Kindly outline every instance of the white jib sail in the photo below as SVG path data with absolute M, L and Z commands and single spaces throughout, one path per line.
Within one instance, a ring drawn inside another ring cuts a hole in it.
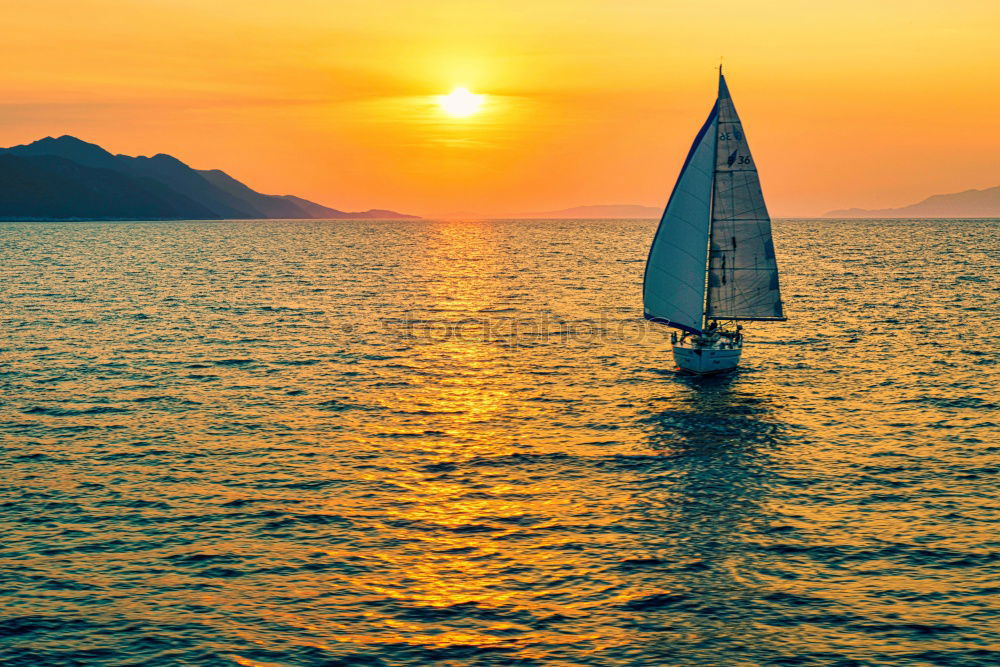
M 706 253 L 708 242 L 716 136 L 718 132 L 717 104 L 696 137 L 679 176 L 660 222 L 648 256 L 644 280 L 644 310 L 646 318 L 683 329 L 697 331 L 702 330 L 705 298 Z
M 771 222 L 764 201 L 757 171 L 740 121 L 731 98 L 724 78 L 720 75 L 719 85 L 717 143 L 708 284 L 707 313 L 708 318 L 763 320 L 784 319 L 778 281 L 778 273 L 771 232 Z

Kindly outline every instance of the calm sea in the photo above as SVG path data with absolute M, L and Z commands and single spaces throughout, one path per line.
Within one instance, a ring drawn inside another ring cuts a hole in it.
M 750 325 L 742 369 L 724 378 L 694 379 L 673 372 L 667 332 L 641 320 L 640 287 L 653 221 L 0 223 L 0 530 L 0 663 L 7 665 L 372 665 L 980 665 L 1000 663 L 1000 362 L 1000 221 L 785 221 L 774 224 L 789 322 Z

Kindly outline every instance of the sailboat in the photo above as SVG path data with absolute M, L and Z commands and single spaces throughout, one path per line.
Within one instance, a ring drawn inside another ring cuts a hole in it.
M 679 370 L 706 375 L 734 369 L 739 363 L 744 342 L 741 321 L 785 321 L 770 221 L 762 193 L 757 170 L 720 66 L 717 101 L 696 136 L 669 199 L 649 251 L 644 277 L 643 294 L 645 319 L 677 329 L 672 334 L 673 357 Z

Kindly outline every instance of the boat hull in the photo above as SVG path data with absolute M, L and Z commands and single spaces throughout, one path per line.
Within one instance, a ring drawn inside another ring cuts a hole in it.
M 705 375 L 729 371 L 737 367 L 741 358 L 742 346 L 737 345 L 730 347 L 674 345 L 673 349 L 674 359 L 679 369 L 686 372 L 701 375 Z

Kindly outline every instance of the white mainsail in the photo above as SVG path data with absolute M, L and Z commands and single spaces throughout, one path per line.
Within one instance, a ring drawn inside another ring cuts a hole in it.
M 644 310 L 645 318 L 699 334 L 709 319 L 728 320 L 784 320 L 769 214 L 764 202 L 757 171 L 725 80 L 720 71 L 718 99 L 692 145 L 660 222 L 649 253 L 644 280 Z
M 687 157 L 660 222 L 648 256 L 644 280 L 644 310 L 646 318 L 686 330 L 700 331 L 703 325 L 706 283 L 705 278 L 714 169 L 716 158 L 716 144 L 718 109 L 716 105 L 696 137 Z
M 769 320 L 784 320 L 778 281 L 778 272 L 771 232 L 771 222 L 764 202 L 757 170 L 741 123 L 732 101 L 724 78 L 720 72 L 718 104 L 719 112 L 708 277 L 709 290 L 706 302 L 706 317 L 714 319 Z

